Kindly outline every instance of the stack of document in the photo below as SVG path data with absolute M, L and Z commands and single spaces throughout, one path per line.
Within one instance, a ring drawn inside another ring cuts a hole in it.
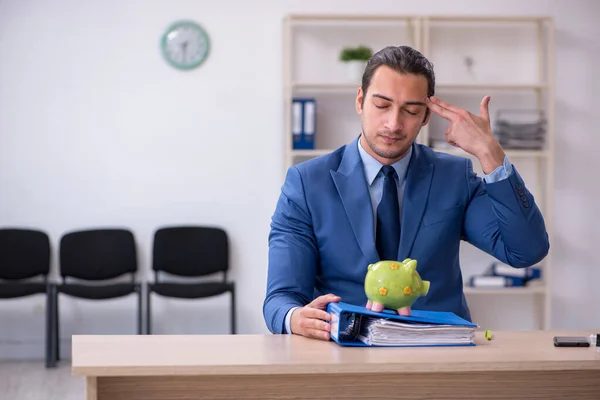
M 492 131 L 504 149 L 542 149 L 544 144 L 547 127 L 547 122 L 543 110 L 525 110 L 520 109 L 516 110 L 499 110 L 497 113 L 497 118 Z M 503 112 L 504 116 L 500 116 Z
M 475 329 L 472 327 L 441 324 L 431 324 L 394 321 L 379 317 L 367 317 L 362 318 L 360 333 L 358 337 L 363 343 L 373 346 L 415 346 L 448 345 L 463 345 L 474 344 L 475 334 Z
M 475 346 L 475 329 L 479 326 L 450 312 L 425 310 L 412 310 L 410 316 L 403 316 L 390 310 L 375 312 L 364 307 L 340 302 L 328 304 L 327 310 L 332 316 L 330 333 L 333 340 L 343 346 L 395 346 L 399 347 L 418 346 Z

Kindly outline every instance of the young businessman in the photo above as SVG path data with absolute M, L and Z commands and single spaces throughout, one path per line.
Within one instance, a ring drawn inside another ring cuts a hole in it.
M 470 321 L 470 314 L 463 293 L 463 283 L 459 261 L 459 246 L 462 239 L 516 268 L 536 264 L 548 254 L 549 244 L 543 217 L 520 175 L 507 158 L 491 131 L 488 107 L 490 96 L 484 96 L 478 116 L 434 97 L 435 79 L 432 65 L 421 53 L 407 46 L 385 48 L 373 56 L 367 65 L 356 98 L 356 109 L 362 120 L 362 131 L 355 140 L 329 154 L 289 168 L 271 223 L 267 291 L 263 309 L 266 324 L 272 333 L 291 333 L 328 340 L 330 316 L 325 310 L 328 303 L 342 300 L 349 303 L 370 307 L 364 292 L 364 280 L 368 265 L 382 259 L 402 260 L 408 257 L 418 260 L 418 270 L 423 279 L 431 282 L 429 293 L 415 302 L 412 308 L 453 312 Z M 484 173 L 483 180 L 474 173 L 470 159 L 439 153 L 414 142 L 421 128 L 428 123 L 432 111 L 447 120 L 446 141 L 478 158 Z

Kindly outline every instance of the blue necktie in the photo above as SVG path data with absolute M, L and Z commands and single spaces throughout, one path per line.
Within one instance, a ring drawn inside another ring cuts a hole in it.
M 398 248 L 400 236 L 400 215 L 397 188 L 395 177 L 396 174 L 394 168 L 390 166 L 383 166 L 384 180 L 382 198 L 378 206 L 377 211 L 376 242 L 376 247 L 381 260 L 396 260 L 398 253 Z

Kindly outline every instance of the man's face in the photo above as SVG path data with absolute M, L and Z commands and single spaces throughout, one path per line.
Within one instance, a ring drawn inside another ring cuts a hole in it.
M 386 66 L 380 66 L 375 71 L 365 97 L 360 87 L 356 99 L 356 108 L 362 119 L 362 132 L 361 143 L 365 150 L 384 165 L 390 165 L 402 158 L 407 152 L 417 136 L 422 126 L 428 122 L 429 114 L 425 120 L 428 82 L 425 76 L 413 74 L 402 74 Z

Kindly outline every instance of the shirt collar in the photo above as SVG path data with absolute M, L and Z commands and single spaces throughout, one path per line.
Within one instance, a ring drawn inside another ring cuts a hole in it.
M 358 141 L 358 150 L 364 166 L 365 175 L 368 185 L 371 186 L 379 173 L 383 165 L 364 150 L 361 144 L 360 137 Z M 406 174 L 412 153 L 412 145 L 406 154 L 403 158 L 392 165 L 396 172 L 400 183 L 401 183 L 405 180 Z

